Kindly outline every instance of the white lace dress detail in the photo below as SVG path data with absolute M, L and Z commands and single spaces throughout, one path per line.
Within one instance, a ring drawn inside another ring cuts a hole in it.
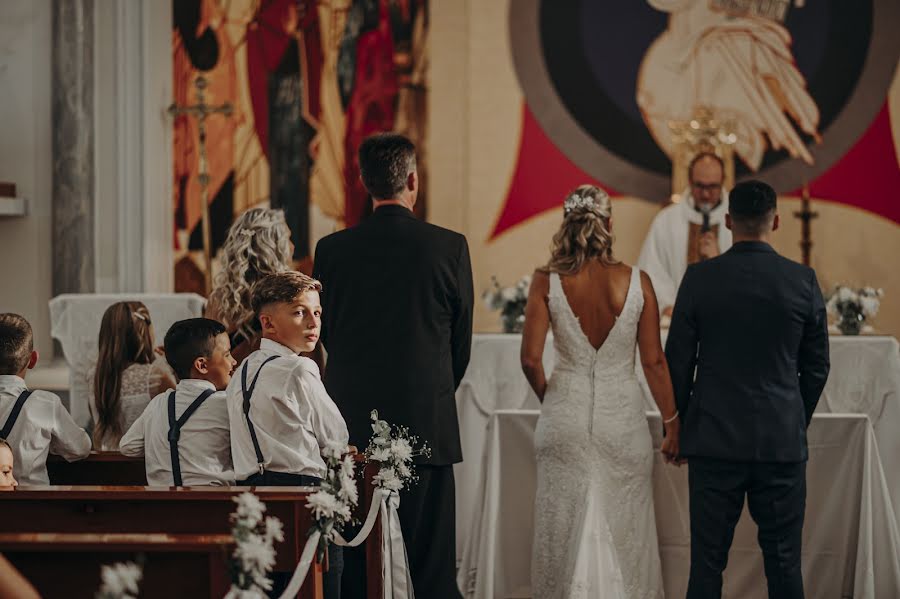
M 132 364 L 122 371 L 120 386 L 120 395 L 119 408 L 123 434 L 128 431 L 147 406 L 153 397 L 155 390 L 160 389 L 165 371 L 163 363 L 158 360 L 152 363 L 144 364 Z M 89 405 L 92 418 L 95 424 L 98 418 L 94 396 L 94 379 L 92 370 L 89 381 L 90 387 L 90 400 Z M 100 444 L 96 449 L 107 451 L 118 451 L 118 439 L 113 443 L 108 441 Z
M 652 491 L 653 448 L 645 417 L 643 394 L 635 375 L 635 355 L 638 322 L 643 306 L 639 269 L 633 268 L 624 308 L 599 351 L 591 346 L 568 302 L 556 272 L 550 275 L 549 307 L 557 361 L 548 385 L 535 434 L 537 484 L 532 569 L 532 589 L 534 599 L 662 599 L 663 591 Z

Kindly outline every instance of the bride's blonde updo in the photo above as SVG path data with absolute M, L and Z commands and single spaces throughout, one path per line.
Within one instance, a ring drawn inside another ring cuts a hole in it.
M 618 264 L 611 251 L 614 239 L 610 231 L 611 203 L 608 193 L 592 185 L 581 185 L 568 195 L 564 203 L 564 219 L 551 244 L 551 257 L 546 270 L 566 275 L 577 273 L 590 260 L 596 258 L 606 265 Z

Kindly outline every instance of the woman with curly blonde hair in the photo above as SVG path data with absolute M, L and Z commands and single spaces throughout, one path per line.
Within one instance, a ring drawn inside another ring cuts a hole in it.
M 206 317 L 219 321 L 225 325 L 231 338 L 233 356 L 239 362 L 259 345 L 260 329 L 251 306 L 251 290 L 254 283 L 263 276 L 292 269 L 293 246 L 290 240 L 290 232 L 281 209 L 253 208 L 243 213 L 232 225 L 225 242 L 218 255 L 223 269 L 216 275 L 215 287 L 210 296 L 206 309 Z
M 678 461 L 679 422 L 666 361 L 661 345 L 656 295 L 646 274 L 615 259 L 613 252 L 611 200 L 603 190 L 591 185 L 581 185 L 564 199 L 562 224 L 553 238 L 549 263 L 534 274 L 527 304 L 521 354 L 524 373 L 543 404 L 535 433 L 537 484 L 532 571 L 534 597 L 663 597 L 662 580 L 652 493 L 653 446 L 644 411 L 644 398 L 635 371 L 636 345 L 654 398 L 662 414 L 666 434 L 661 451 L 668 462 Z M 548 381 L 541 362 L 546 335 L 552 326 L 557 363 Z

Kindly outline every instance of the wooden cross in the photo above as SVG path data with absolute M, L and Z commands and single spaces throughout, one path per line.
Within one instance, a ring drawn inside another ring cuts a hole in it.
M 814 212 L 810 210 L 810 198 L 808 185 L 804 183 L 802 194 L 801 210 L 792 214 L 801 220 L 801 240 L 800 244 L 802 252 L 802 261 L 804 265 L 810 266 L 810 255 L 813 244 L 811 236 L 811 229 L 810 224 L 812 220 L 818 217 L 818 213 Z
M 185 106 L 179 106 L 173 103 L 168 109 L 168 113 L 174 117 L 185 115 L 193 116 L 197 119 L 199 132 L 199 172 L 198 181 L 200 185 L 201 195 L 202 240 L 205 265 L 205 285 L 207 295 L 212 291 L 212 262 L 210 221 L 208 199 L 208 186 L 210 179 L 207 168 L 205 119 L 209 116 L 218 113 L 229 117 L 233 112 L 233 107 L 231 103 L 227 103 L 217 106 L 211 106 L 206 103 L 204 94 L 208 84 L 206 78 L 201 75 L 196 78 L 195 83 L 197 103 L 193 105 Z

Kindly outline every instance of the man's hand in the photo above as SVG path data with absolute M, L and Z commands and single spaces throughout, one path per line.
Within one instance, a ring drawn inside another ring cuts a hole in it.
M 707 232 L 701 234 L 698 240 L 698 254 L 703 261 L 717 256 L 720 254 L 717 236 L 711 232 Z
M 666 463 L 680 466 L 683 462 L 679 456 L 680 452 L 680 420 L 677 416 L 669 422 L 664 424 L 664 437 L 661 448 L 661 452 Z
M 672 317 L 674 306 L 668 306 L 664 308 L 662 312 L 662 316 L 670 318 Z

